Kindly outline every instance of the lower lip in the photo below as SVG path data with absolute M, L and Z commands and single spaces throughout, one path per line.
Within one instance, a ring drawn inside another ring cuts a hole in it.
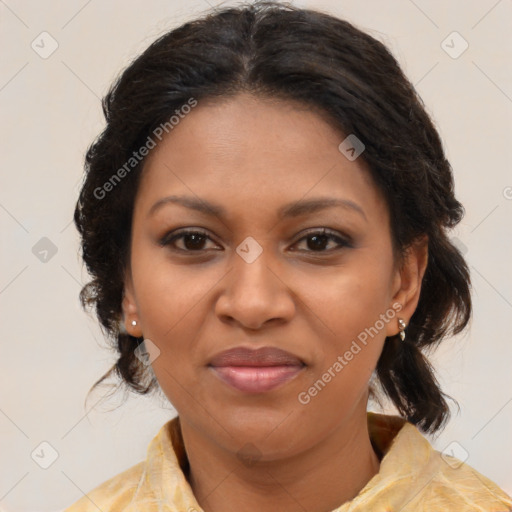
M 293 379 L 303 368 L 303 366 L 285 366 L 251 367 L 245 366 L 241 367 L 229 366 L 227 367 L 211 367 L 214 371 L 224 382 L 240 391 L 248 393 L 258 393 L 270 391 Z

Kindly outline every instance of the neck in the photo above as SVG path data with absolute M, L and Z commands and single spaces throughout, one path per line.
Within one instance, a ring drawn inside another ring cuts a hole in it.
M 260 512 L 264 510 L 274 510 L 322 512 L 334 509 L 354 498 L 365 485 L 379 470 L 380 463 L 370 441 L 365 407 L 362 411 L 350 418 L 328 436 L 308 450 L 285 459 L 241 464 L 235 453 L 229 452 L 203 437 L 187 423 L 181 425 L 190 465 L 190 484 L 198 502 L 205 512 L 225 512 L 229 511 Z

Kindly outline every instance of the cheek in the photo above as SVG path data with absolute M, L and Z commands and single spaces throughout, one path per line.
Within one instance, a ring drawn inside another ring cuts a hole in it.
M 334 425 L 338 424 L 356 404 L 365 399 L 369 381 L 375 368 L 385 342 L 386 330 L 380 315 L 386 312 L 386 288 L 377 281 L 358 282 L 354 276 L 349 279 L 341 279 L 330 287 L 330 294 L 324 294 L 322 302 L 315 305 L 317 314 L 322 316 L 330 328 L 322 330 L 324 334 L 317 337 L 316 363 L 311 369 L 309 377 L 300 391 L 298 412 L 305 428 L 318 428 L 313 425 L 318 418 L 322 418 L 323 426 L 327 431 Z
M 196 309 L 214 283 L 215 275 L 221 276 L 221 272 L 206 272 L 195 265 L 187 264 L 184 259 L 182 264 L 171 261 L 168 250 L 157 246 L 152 242 L 140 236 L 140 243 L 135 244 L 132 251 L 132 276 L 137 298 L 137 307 L 141 318 L 144 335 L 166 342 L 170 339 L 175 339 L 175 332 L 184 329 L 191 324 L 191 320 L 194 316 Z
M 336 400 L 353 400 L 354 396 L 365 389 L 378 360 L 385 340 L 387 323 L 396 321 L 395 312 L 391 307 L 389 282 L 391 274 L 392 260 L 383 254 L 381 259 L 361 256 L 352 264 L 330 275 L 321 282 L 317 280 L 307 283 L 303 281 L 304 286 L 316 290 L 309 295 L 309 306 L 318 320 L 317 345 L 318 366 L 314 369 L 311 381 L 321 380 L 320 387 L 326 382 L 330 391 L 321 393 L 324 397 L 336 395 Z
M 385 252 L 381 259 L 370 257 L 360 253 L 342 267 L 333 269 L 323 276 L 303 274 L 299 281 L 302 296 L 307 297 L 308 305 L 319 320 L 319 325 L 324 327 L 322 333 L 329 336 L 332 346 L 338 350 L 343 348 L 350 340 L 355 338 L 362 332 L 374 325 L 390 306 L 391 290 L 390 286 L 392 267 L 391 258 L 385 258 Z M 379 322 L 378 328 L 383 330 Z
M 183 394 L 189 396 L 182 390 L 197 385 L 197 367 L 204 363 L 199 360 L 201 345 L 212 322 L 212 307 L 208 300 L 212 290 L 226 272 L 221 268 L 212 266 L 210 270 L 193 265 L 171 263 L 164 249 L 155 249 L 141 244 L 134 248 L 132 255 L 132 275 L 137 297 L 137 305 L 144 337 L 149 339 L 157 346 L 160 353 L 152 363 L 153 370 L 162 388 L 173 404 L 178 407 Z

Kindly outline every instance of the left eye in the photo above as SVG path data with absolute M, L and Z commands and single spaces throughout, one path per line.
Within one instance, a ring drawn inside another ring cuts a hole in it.
M 325 245 L 330 241 L 334 241 L 339 248 L 344 247 L 350 247 L 351 243 L 346 239 L 340 236 L 325 229 L 318 231 L 314 231 L 309 233 L 298 241 L 298 243 L 304 240 L 310 242 L 306 244 L 311 250 L 305 252 L 331 252 L 325 250 Z M 336 247 L 333 249 L 336 250 Z

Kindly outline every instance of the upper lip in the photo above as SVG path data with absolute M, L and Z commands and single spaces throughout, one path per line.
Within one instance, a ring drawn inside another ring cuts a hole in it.
M 274 347 L 264 347 L 257 349 L 253 349 L 240 346 L 220 352 L 212 358 L 209 365 L 214 367 L 237 366 L 267 367 L 270 366 L 303 366 L 304 364 L 302 360 L 296 356 L 284 350 Z

